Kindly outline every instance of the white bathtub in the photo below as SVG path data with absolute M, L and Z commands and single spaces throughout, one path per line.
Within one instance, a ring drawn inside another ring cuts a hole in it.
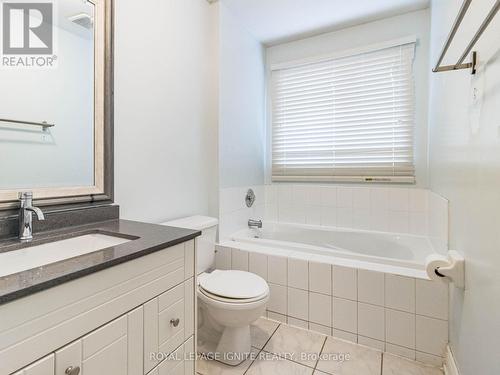
M 399 274 L 415 277 L 425 278 L 425 258 L 435 252 L 428 237 L 412 235 L 334 228 L 295 224 L 288 224 L 269 222 L 263 222 L 263 229 L 246 229 L 235 233 L 230 237 L 234 247 L 248 247 L 248 245 L 254 245 L 259 248 L 265 248 L 270 253 L 283 250 L 296 255 L 319 261 Z M 389 265 L 389 269 L 384 267 Z
M 421 236 L 270 222 L 263 222 L 263 229 L 243 229 L 223 239 L 216 247 L 216 267 L 220 269 L 244 270 L 257 274 L 268 282 L 270 289 L 270 298 L 267 308 L 267 317 L 314 331 L 381 349 L 399 350 L 411 359 L 419 358 L 419 351 L 423 361 L 431 360 L 426 351 L 417 346 L 409 349 L 408 344 L 393 337 L 386 337 L 386 329 L 396 329 L 414 338 L 422 335 L 420 331 L 433 332 L 436 328 L 435 323 L 440 324 L 439 332 L 448 332 L 448 311 L 444 306 L 442 311 L 428 311 L 427 306 L 435 306 L 435 301 L 448 301 L 448 285 L 439 281 L 429 281 L 424 266 L 426 256 L 435 252 L 428 238 Z M 444 333 L 428 335 L 436 350 L 433 358 L 439 362 L 439 355 L 444 353 L 446 337 Z M 422 319 L 416 312 L 424 312 L 430 319 Z

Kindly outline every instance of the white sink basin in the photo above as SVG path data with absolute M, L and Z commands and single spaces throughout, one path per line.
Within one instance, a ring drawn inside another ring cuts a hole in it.
M 89 253 L 128 242 L 130 239 L 108 235 L 95 233 L 34 246 L 6 252 L 0 254 L 0 277 L 39 267 L 60 261 Z

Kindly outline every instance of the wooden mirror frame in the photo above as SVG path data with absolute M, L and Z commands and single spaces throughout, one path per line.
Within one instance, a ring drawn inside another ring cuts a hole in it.
M 43 188 L 29 188 L 6 190 L 0 190 L 0 210 L 10 210 L 19 207 L 18 192 L 28 190 L 32 191 L 37 205 L 43 206 L 72 204 L 76 203 L 113 202 L 113 0 L 86 0 L 95 5 L 94 22 L 94 156 L 94 185 L 90 186 L 59 187 Z

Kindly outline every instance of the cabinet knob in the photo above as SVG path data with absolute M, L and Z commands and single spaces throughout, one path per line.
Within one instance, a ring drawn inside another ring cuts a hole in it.
M 68 375 L 78 375 L 80 372 L 80 367 L 78 366 L 75 367 L 71 366 L 65 370 L 65 374 Z
M 171 318 L 170 323 L 173 327 L 177 327 L 179 325 L 180 321 L 180 319 L 178 318 L 176 319 L 172 319 Z

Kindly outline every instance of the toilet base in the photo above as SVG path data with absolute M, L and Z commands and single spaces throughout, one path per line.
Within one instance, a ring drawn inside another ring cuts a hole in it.
M 226 327 L 224 330 L 217 346 L 216 352 L 218 356 L 219 361 L 228 365 L 235 366 L 240 364 L 246 360 L 250 354 L 251 350 L 251 344 L 250 325 L 239 327 Z
M 199 310 L 198 317 L 202 324 L 198 329 L 198 351 L 205 357 L 232 366 L 237 366 L 246 360 L 249 356 L 251 352 L 251 342 L 250 325 L 235 327 L 223 327 L 208 315 L 206 311 L 199 306 Z

